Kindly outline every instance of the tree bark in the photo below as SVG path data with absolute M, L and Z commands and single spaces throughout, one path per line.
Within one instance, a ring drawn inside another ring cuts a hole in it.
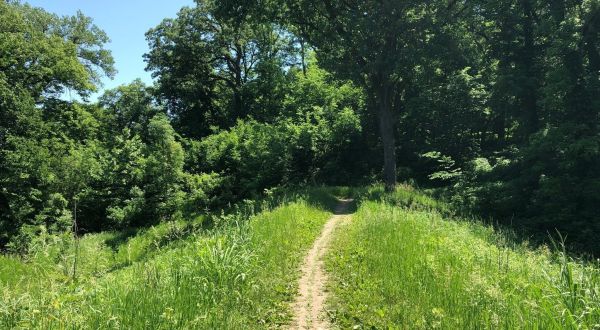
M 305 42 L 303 38 L 303 37 L 300 38 L 301 54 L 301 62 L 303 75 L 305 78 L 307 74 L 306 61 L 305 56 L 306 58 L 305 47 Z
M 519 55 L 523 71 L 525 75 L 525 81 L 521 83 L 522 92 L 520 96 L 523 127 L 521 130 L 521 138 L 523 142 L 527 141 L 530 135 L 538 131 L 539 127 L 539 115 L 537 107 L 537 74 L 535 66 L 535 62 L 536 50 L 534 42 L 534 18 L 533 7 L 529 0 L 522 0 L 521 5 L 524 11 L 523 32 L 524 43 Z
M 394 124 L 392 112 L 392 99 L 391 88 L 388 84 L 384 84 L 380 87 L 378 105 L 378 112 L 380 131 L 383 146 L 384 162 L 383 172 L 384 176 L 385 190 L 389 192 L 394 191 L 396 183 L 396 158 L 395 147 Z

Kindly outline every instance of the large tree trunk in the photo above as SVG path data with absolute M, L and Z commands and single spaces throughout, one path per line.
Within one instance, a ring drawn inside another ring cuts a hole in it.
M 538 131 L 539 127 L 539 116 L 537 106 L 537 74 L 535 66 L 535 61 L 536 51 L 534 41 L 534 14 L 532 5 L 529 0 L 522 0 L 521 5 L 524 11 L 523 32 L 524 43 L 522 48 L 519 53 L 520 63 L 525 74 L 526 81 L 521 83 L 522 92 L 520 96 L 521 100 L 521 106 L 523 126 L 521 130 L 521 138 L 523 142 L 527 141 L 530 135 Z
M 380 132 L 383 145 L 384 159 L 384 169 L 383 167 L 385 188 L 389 192 L 395 190 L 396 180 L 396 158 L 395 147 L 394 122 L 392 112 L 392 98 L 391 87 L 384 83 L 380 88 L 378 100 L 378 112 Z
M 7 218 L 10 211 L 10 205 L 8 200 L 5 195 L 1 192 L 0 193 L 0 221 L 2 221 L 2 219 L 5 215 Z M 0 243 L 0 249 L 1 247 L 1 241 Z
M 234 115 L 232 116 L 233 122 L 232 124 L 235 125 L 237 119 L 244 119 L 246 114 L 244 110 L 244 106 L 240 89 L 241 89 L 241 87 L 239 88 L 235 88 L 233 92 L 233 109 Z

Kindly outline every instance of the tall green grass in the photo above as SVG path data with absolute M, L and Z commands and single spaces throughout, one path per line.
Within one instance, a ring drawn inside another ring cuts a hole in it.
M 251 216 L 255 206 L 241 208 L 239 213 L 220 216 L 210 231 L 188 223 L 167 223 L 142 231 L 131 237 L 125 237 L 120 233 L 104 233 L 84 236 L 81 241 L 79 274 L 74 281 L 69 271 L 63 272 L 64 265 L 69 269 L 71 253 L 70 247 L 60 250 L 57 243 L 25 261 L 4 257 L 0 261 L 3 273 L 0 277 L 0 328 L 45 329 L 73 328 L 180 329 L 197 328 L 240 329 L 273 327 L 290 321 L 289 303 L 294 295 L 299 263 L 330 214 L 327 208 L 328 200 L 322 190 L 316 190 L 304 195 L 296 195 L 283 206 Z M 4 269 L 15 269 L 14 275 L 6 275 Z
M 492 228 L 474 222 L 448 219 L 445 206 L 414 190 L 402 186 L 398 192 L 373 201 L 364 199 L 351 224 L 338 232 L 325 265 L 332 274 L 331 317 L 340 328 L 371 329 L 429 329 L 433 328 L 452 329 L 600 329 L 600 266 L 571 260 L 563 250 L 551 252 L 547 249 L 532 250 L 525 245 L 512 241 Z

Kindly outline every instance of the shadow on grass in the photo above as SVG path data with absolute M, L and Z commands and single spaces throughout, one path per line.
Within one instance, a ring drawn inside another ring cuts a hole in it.
M 141 228 L 129 228 L 117 232 L 111 237 L 105 240 L 105 244 L 114 251 L 116 251 L 132 237 L 136 236 L 140 232 Z
M 363 202 L 379 202 L 419 211 L 430 211 L 438 213 L 446 217 L 453 217 L 458 214 L 449 204 L 436 198 L 425 192 L 406 184 L 399 184 L 394 192 L 386 192 L 383 185 L 375 184 L 375 185 L 363 187 L 348 187 L 341 190 L 346 194 L 342 195 L 354 199 L 357 209 Z
M 547 248 L 552 251 L 558 252 L 553 246 L 553 242 L 565 240 L 558 231 L 552 232 L 536 230 L 527 227 L 515 220 L 509 222 L 491 218 L 485 218 L 468 210 L 457 208 L 440 198 L 435 196 L 435 192 L 415 188 L 407 184 L 399 184 L 394 192 L 385 192 L 383 185 L 376 184 L 371 186 L 344 188 L 356 201 L 358 207 L 363 203 L 368 201 L 385 203 L 415 211 L 434 212 L 440 214 L 444 219 L 452 221 L 463 221 L 494 228 L 494 234 L 484 237 L 487 241 L 500 247 L 516 249 L 527 248 L 532 249 Z M 584 249 L 574 241 L 569 242 L 568 237 L 565 244 L 567 253 L 573 258 L 582 261 L 591 261 L 598 257 L 598 250 L 590 246 Z
M 353 199 L 347 198 L 343 198 L 345 199 L 338 199 L 338 204 L 336 208 L 334 209 L 333 213 L 336 215 L 349 215 L 355 213 L 358 209 L 356 201 Z
M 308 190 L 305 198 L 309 205 L 319 208 L 337 215 L 344 215 L 353 213 L 358 209 L 352 188 L 346 187 L 315 187 Z

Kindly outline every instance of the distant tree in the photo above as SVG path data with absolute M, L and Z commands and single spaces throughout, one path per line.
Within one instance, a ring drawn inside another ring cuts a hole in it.
M 431 51 L 431 45 L 449 44 L 444 28 L 451 21 L 452 13 L 460 11 L 461 3 L 437 1 L 430 2 L 416 1 L 332 1 L 276 0 L 274 1 L 263 1 L 258 5 L 274 8 L 275 18 L 297 27 L 297 31 L 315 47 L 321 65 L 341 77 L 350 79 L 367 90 L 373 108 L 378 118 L 384 157 L 384 180 L 388 190 L 392 190 L 396 182 L 396 148 L 395 125 L 398 114 L 405 109 L 405 94 L 413 83 L 416 66 L 426 64 L 428 59 L 438 55 Z M 222 4 L 231 8 L 245 5 L 234 1 L 227 1 Z
M 276 112 L 283 97 L 281 85 L 285 78 L 284 71 L 285 51 L 281 44 L 286 42 L 285 35 L 278 32 L 272 24 L 262 24 L 244 17 L 225 17 L 215 12 L 215 0 L 200 0 L 193 8 L 185 7 L 180 11 L 176 19 L 167 19 L 146 34 L 151 51 L 145 57 L 148 64 L 147 68 L 158 80 L 157 95 L 160 101 L 164 102 L 175 123 L 186 136 L 197 137 L 209 134 L 212 126 L 224 128 L 234 125 L 237 119 L 253 116 L 257 119 L 266 120 Z M 265 107 L 276 108 L 265 112 Z
M 184 153 L 182 146 L 175 138 L 175 132 L 171 126 L 166 116 L 161 114 L 154 117 L 150 120 L 148 127 L 148 141 L 146 149 L 147 158 L 145 168 L 144 186 L 146 193 L 147 202 L 150 209 L 151 213 L 155 219 L 162 219 L 169 218 L 177 209 L 173 203 L 176 202 L 176 194 L 180 189 L 183 177 Z
M 98 102 L 101 107 L 111 114 L 111 124 L 116 130 L 120 131 L 127 129 L 134 134 L 138 134 L 146 139 L 145 132 L 152 117 L 161 112 L 163 110 L 156 105 L 152 94 L 153 90 L 147 86 L 140 80 L 137 79 L 127 85 L 123 85 L 107 91 L 99 98 Z

